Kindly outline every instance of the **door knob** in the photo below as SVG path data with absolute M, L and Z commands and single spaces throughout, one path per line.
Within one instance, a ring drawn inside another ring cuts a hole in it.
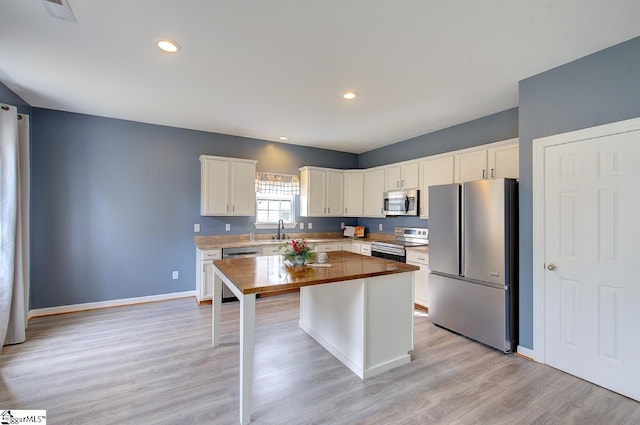
M 557 265 L 552 263 L 547 265 L 547 269 L 550 271 L 554 271 L 557 270 Z

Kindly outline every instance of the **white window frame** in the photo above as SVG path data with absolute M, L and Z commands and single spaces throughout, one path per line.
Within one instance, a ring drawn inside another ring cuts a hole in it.
M 297 223 L 295 220 L 296 204 L 295 195 L 278 195 L 255 192 L 256 210 L 256 216 L 255 225 L 257 229 L 277 229 L 278 225 L 278 222 L 258 222 L 258 199 L 277 199 L 282 200 L 286 199 L 291 201 L 291 221 L 284 222 L 284 227 L 287 229 L 292 229 L 297 227 Z

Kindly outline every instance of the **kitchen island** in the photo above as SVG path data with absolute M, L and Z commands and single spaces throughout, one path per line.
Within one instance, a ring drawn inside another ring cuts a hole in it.
M 212 343 L 214 347 L 219 345 L 221 294 L 223 282 L 240 299 L 240 424 L 250 423 L 252 385 L 256 294 L 300 288 L 300 327 L 362 379 L 375 375 L 410 361 L 409 351 L 413 349 L 413 305 L 414 273 L 418 267 L 398 262 L 341 251 L 329 252 L 329 268 L 315 268 L 302 266 L 288 267 L 280 255 L 214 261 L 214 290 L 212 308 Z

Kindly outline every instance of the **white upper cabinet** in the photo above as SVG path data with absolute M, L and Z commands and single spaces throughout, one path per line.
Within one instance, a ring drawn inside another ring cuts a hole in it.
M 326 175 L 327 183 L 326 202 L 327 210 L 325 215 L 330 216 L 343 216 L 344 188 L 344 174 L 342 170 L 327 170 Z
M 428 218 L 428 192 L 429 186 L 445 184 L 449 184 L 454 182 L 454 155 L 450 154 L 444 154 L 425 158 L 420 163 L 420 215 L 421 218 Z
M 483 179 L 487 178 L 487 154 L 486 149 L 480 149 L 455 154 L 455 182 L 463 182 Z
M 256 161 L 252 160 L 239 159 L 201 155 L 201 216 L 223 216 L 227 215 L 244 216 L 255 216 L 255 177 Z
M 344 216 L 351 216 L 355 217 L 363 215 L 364 175 L 364 171 L 352 170 L 348 170 L 344 172 Z
M 519 166 L 519 145 L 518 138 L 472 148 L 456 151 L 363 170 L 337 170 L 315 167 L 301 167 L 301 216 L 383 217 L 383 191 L 410 189 L 420 189 L 420 218 L 428 218 L 428 190 L 429 186 L 494 178 L 518 178 Z M 223 174 L 224 171 L 214 170 Z
M 405 189 L 414 189 L 418 188 L 419 182 L 419 162 L 413 160 L 412 162 L 400 163 L 384 167 L 385 173 L 385 191 Z
M 461 183 L 463 182 L 484 179 L 509 177 L 512 178 L 518 178 L 519 174 L 518 161 L 518 139 L 514 139 L 503 142 L 500 142 L 487 147 L 473 148 L 455 152 L 455 182 Z
M 363 215 L 366 217 L 383 217 L 383 195 L 385 184 L 385 168 L 374 168 L 365 170 L 364 175 L 364 188 Z
M 492 147 L 487 149 L 488 171 L 489 178 L 519 178 L 519 146 L 517 142 L 515 143 L 511 143 L 500 146 Z
M 343 195 L 344 190 L 343 173 L 341 170 L 326 169 L 315 167 L 302 167 L 301 170 L 300 216 L 306 217 L 321 216 L 342 216 L 344 196 Z

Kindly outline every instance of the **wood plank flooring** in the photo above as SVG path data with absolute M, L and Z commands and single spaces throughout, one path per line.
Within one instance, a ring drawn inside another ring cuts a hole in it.
M 363 382 L 313 340 L 298 328 L 298 293 L 257 299 L 254 383 L 252 420 L 254 424 L 584 424 L 640 424 L 640 403 L 556 370 L 512 355 L 506 355 L 432 325 L 422 312 L 417 313 L 415 323 L 415 348 L 412 362 Z M 47 409 L 48 424 L 213 424 L 238 424 L 239 303 L 222 304 L 221 346 L 215 349 L 210 348 L 211 306 L 197 306 L 193 299 L 176 300 L 37 318 L 30 321 L 25 344 L 4 347 L 0 360 L 0 409 Z

